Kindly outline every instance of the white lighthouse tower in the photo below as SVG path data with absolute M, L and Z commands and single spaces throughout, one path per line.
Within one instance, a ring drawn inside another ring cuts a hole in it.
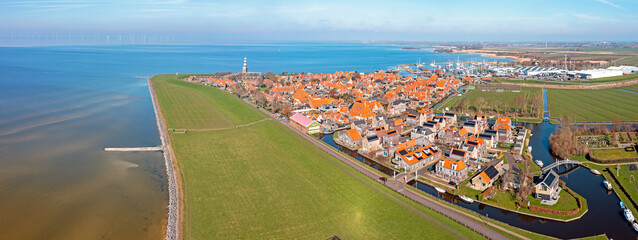
M 245 56 L 242 70 L 242 73 L 247 73 L 247 61 Z

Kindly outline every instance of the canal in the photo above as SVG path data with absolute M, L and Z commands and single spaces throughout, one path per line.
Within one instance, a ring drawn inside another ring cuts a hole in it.
M 568 187 L 587 199 L 589 211 L 579 219 L 569 222 L 550 221 L 524 215 L 478 203 L 469 204 L 458 200 L 455 196 L 447 194 L 439 194 L 433 187 L 418 183 L 414 186 L 430 195 L 435 196 L 464 208 L 471 210 L 479 214 L 508 224 L 519 228 L 559 238 L 577 238 L 601 234 L 605 234 L 611 239 L 634 239 L 638 235 L 633 230 L 622 214 L 619 204 L 619 198 L 613 193 L 608 193 L 602 186 L 603 177 L 592 174 L 588 169 L 580 167 L 560 177 L 566 183 Z M 557 129 L 556 125 L 544 122 L 535 124 L 527 123 L 516 123 L 531 129 L 532 136 L 529 143 L 532 148 L 533 158 L 543 161 L 545 167 L 558 159 L 549 152 L 549 136 Z M 332 141 L 332 136 L 326 135 L 321 140 L 340 150 L 344 151 Z M 545 103 L 544 107 L 547 112 L 547 100 L 546 91 L 543 90 Z M 362 161 L 359 155 L 354 158 Z

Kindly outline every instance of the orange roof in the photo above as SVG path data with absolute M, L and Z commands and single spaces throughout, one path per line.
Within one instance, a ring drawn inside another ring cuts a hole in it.
M 399 118 L 400 119 L 396 119 L 394 122 L 395 126 L 397 126 L 404 125 L 404 124 L 403 120 Z
M 511 119 L 508 117 L 500 117 L 496 120 L 496 124 L 498 125 L 501 124 L 510 125 L 511 123 Z
M 355 117 L 368 118 L 374 116 L 374 114 L 371 109 L 364 104 L 360 102 L 355 102 L 350 110 L 350 117 Z
M 361 136 L 356 128 L 354 128 L 346 131 L 349 136 L 350 137 L 352 141 L 356 141 L 361 139 Z
M 460 135 L 466 135 L 468 133 L 466 128 L 464 127 L 460 129 L 459 132 Z
M 333 100 L 331 99 L 311 99 L 309 102 L 309 106 L 310 104 L 311 108 L 317 108 L 325 104 L 332 104 L 333 102 Z
M 443 167 L 457 171 L 459 171 L 463 169 L 467 166 L 463 161 L 457 160 L 453 160 L 445 158 L 443 158 L 442 161 L 444 161 L 443 166 Z M 454 169 L 452 168 L 452 164 L 456 164 L 456 169 Z
M 491 179 L 487 175 L 485 172 L 486 171 L 482 171 L 479 175 L 486 183 L 489 183 Z
M 470 144 L 467 142 L 471 142 L 470 141 L 478 143 L 479 146 L 484 144 L 484 139 L 482 138 L 474 137 L 470 137 L 470 138 L 466 140 L 466 144 Z

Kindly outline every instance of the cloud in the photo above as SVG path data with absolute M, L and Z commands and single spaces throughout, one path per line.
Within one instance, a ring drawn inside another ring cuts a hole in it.
M 608 0 L 596 0 L 596 1 L 607 5 L 615 8 L 620 8 L 618 9 L 622 8 L 622 7 Z

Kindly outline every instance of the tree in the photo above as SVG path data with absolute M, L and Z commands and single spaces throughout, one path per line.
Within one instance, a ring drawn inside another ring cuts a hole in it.
M 483 107 L 486 103 L 485 99 L 482 97 L 477 97 L 475 101 L 475 105 L 477 106 L 479 112 L 482 112 L 482 109 Z
M 276 75 L 271 72 L 267 72 L 264 77 L 267 79 L 271 80 L 271 81 L 275 82 L 277 79 Z
M 461 98 L 457 107 L 461 112 L 462 113 L 463 113 L 467 105 L 467 102 L 466 98 Z
M 284 105 L 281 109 L 281 114 L 287 117 L 290 117 L 292 114 L 292 108 L 288 105 Z
M 328 92 L 328 95 L 333 98 L 337 98 L 338 96 L 338 91 L 334 88 L 332 89 Z
M 622 123 L 618 115 L 616 115 L 613 120 L 612 122 L 613 128 L 617 131 L 621 130 L 620 129 L 620 125 L 621 127 Z
M 262 106 L 267 104 L 267 99 L 264 93 L 258 90 L 256 90 L 254 95 L 253 97 L 258 105 L 262 105 Z
M 515 175 L 514 177 L 513 171 L 513 167 L 514 166 L 510 165 L 515 163 L 510 163 L 507 170 L 504 173 L 502 177 L 502 180 L 503 184 L 501 184 L 501 190 L 504 190 L 505 186 L 508 183 L 513 182 Z
M 528 176 L 529 176 L 529 168 L 530 168 L 528 159 L 522 162 L 523 166 L 523 168 L 520 175 L 519 174 L 520 180 L 520 186 L 518 191 L 516 195 L 516 199 L 521 203 L 528 198 L 531 194 L 533 190 L 533 187 L 531 181 Z

